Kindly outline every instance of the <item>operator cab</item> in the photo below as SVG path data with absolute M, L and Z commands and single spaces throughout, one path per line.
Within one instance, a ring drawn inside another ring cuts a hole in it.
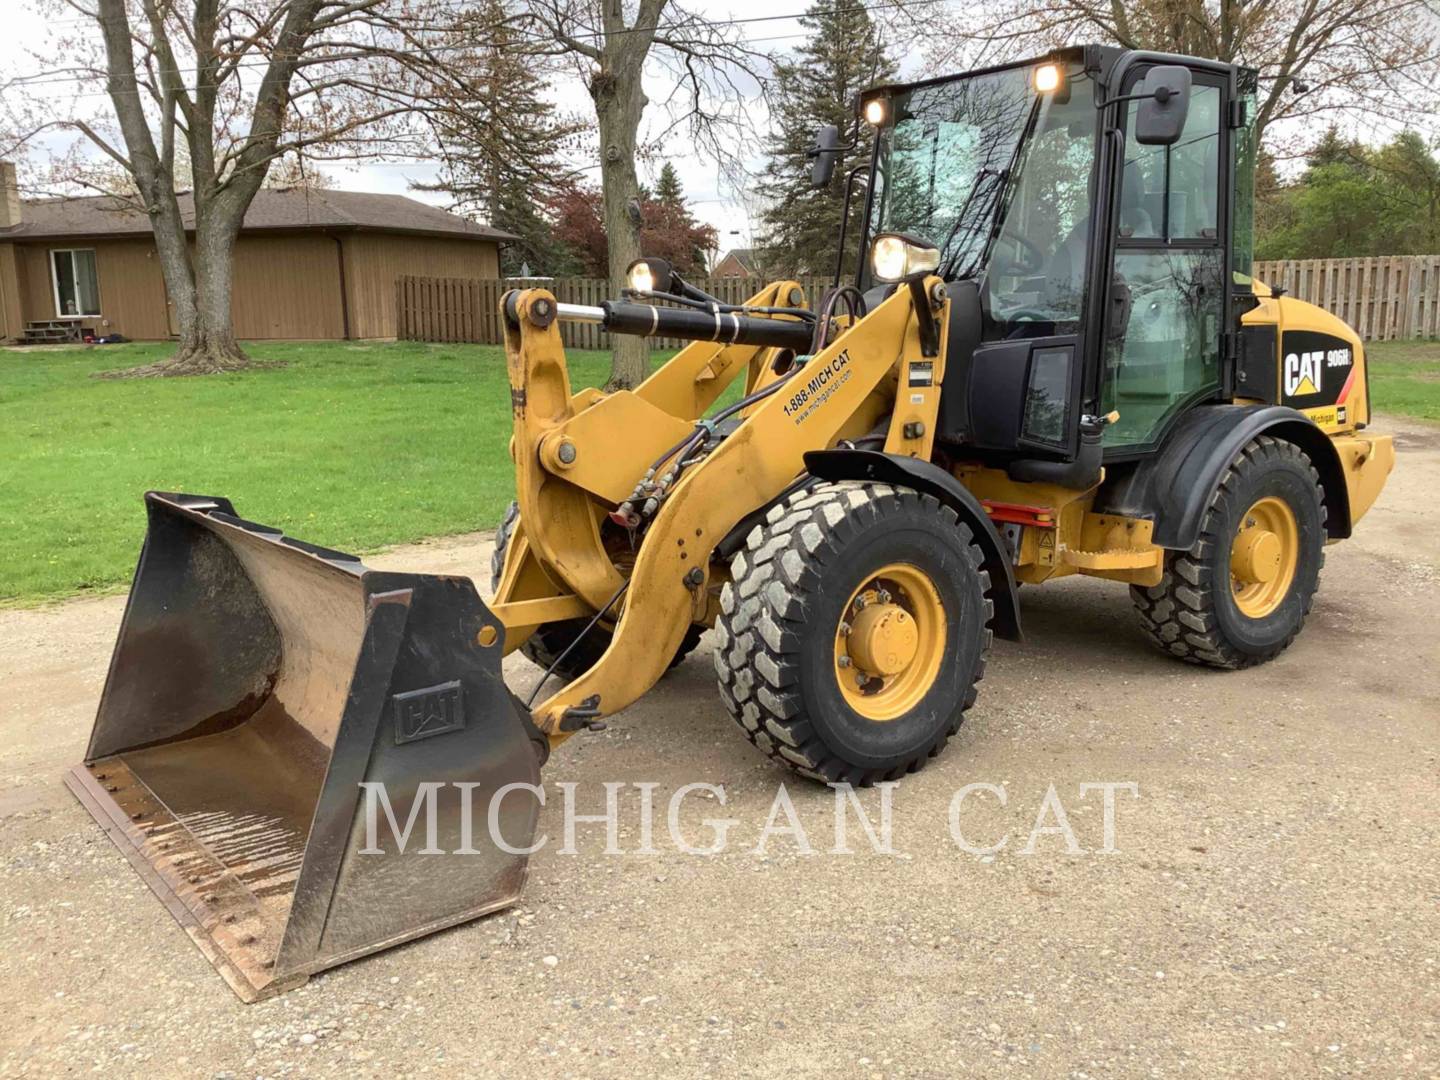
M 862 96 L 861 113 L 875 128 L 859 286 L 874 287 L 874 272 L 863 255 L 878 235 L 893 234 L 938 250 L 938 267 L 952 301 L 938 439 L 945 448 L 1006 465 L 1017 479 L 1048 479 L 1083 488 L 1098 471 L 1100 442 L 1107 462 L 1140 458 L 1156 450 L 1173 421 L 1197 403 L 1231 397 L 1233 357 L 1227 350 L 1249 298 L 1254 72 L 1212 61 L 1084 45 L 1039 59 L 942 79 L 876 88 Z M 1094 459 L 1085 468 L 1067 469 L 1079 456 Z

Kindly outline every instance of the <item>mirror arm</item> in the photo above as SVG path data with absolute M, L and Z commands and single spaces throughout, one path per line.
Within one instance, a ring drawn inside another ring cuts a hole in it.
M 853 137 L 850 143 L 830 148 L 821 149 L 813 146 L 806 152 L 806 160 L 812 160 L 822 153 L 834 153 L 838 157 L 856 149 L 860 144 L 860 140 Z
M 1157 95 L 1154 91 L 1149 93 L 1133 94 L 1108 99 L 1104 101 L 1096 102 L 1096 109 L 1103 109 L 1113 105 L 1129 101 L 1157 99 Z

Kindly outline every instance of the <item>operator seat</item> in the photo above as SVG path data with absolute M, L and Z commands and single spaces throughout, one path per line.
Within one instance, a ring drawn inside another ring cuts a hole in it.
M 1070 296 L 1078 297 L 1083 294 L 1087 271 L 1087 235 L 1091 218 L 1087 215 L 1078 220 L 1047 262 L 1045 268 L 1047 295 L 1053 303 Z M 1145 208 L 1144 180 L 1137 164 L 1132 162 L 1125 167 L 1121 190 L 1119 228 L 1121 237 L 1153 237 L 1157 236 L 1152 217 Z

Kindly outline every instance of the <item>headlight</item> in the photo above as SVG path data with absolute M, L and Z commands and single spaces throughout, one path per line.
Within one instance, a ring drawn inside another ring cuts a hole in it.
M 876 97 L 865 102 L 862 109 L 862 114 L 865 121 L 872 126 L 879 127 L 884 123 L 887 113 L 887 103 L 884 98 Z
M 880 282 L 896 282 L 934 271 L 939 265 L 940 252 L 938 248 L 922 240 L 900 234 L 881 234 L 873 243 L 871 258 L 873 275 Z
M 1062 80 L 1061 68 L 1055 64 L 1044 64 L 1034 70 L 1033 79 L 1033 88 L 1040 93 L 1050 93 L 1055 91 L 1060 87 Z
M 649 258 L 634 261 L 627 269 L 626 280 L 628 288 L 640 293 L 666 293 L 671 291 L 672 271 L 670 264 L 665 260 Z

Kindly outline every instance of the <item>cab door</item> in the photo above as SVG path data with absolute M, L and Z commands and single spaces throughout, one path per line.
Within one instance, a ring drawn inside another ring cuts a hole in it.
M 1196 403 L 1220 395 L 1227 299 L 1226 279 L 1228 223 L 1226 126 L 1228 81 L 1213 73 L 1195 70 L 1187 119 L 1179 139 L 1170 146 L 1140 145 L 1134 137 L 1137 100 L 1125 104 L 1119 165 L 1114 172 L 1112 259 L 1101 361 L 1100 398 L 1103 412 L 1118 411 L 1119 420 L 1105 430 L 1107 456 L 1144 452 L 1156 446 L 1173 420 Z M 1127 78 L 1120 94 L 1135 93 L 1147 67 L 1139 67 Z

